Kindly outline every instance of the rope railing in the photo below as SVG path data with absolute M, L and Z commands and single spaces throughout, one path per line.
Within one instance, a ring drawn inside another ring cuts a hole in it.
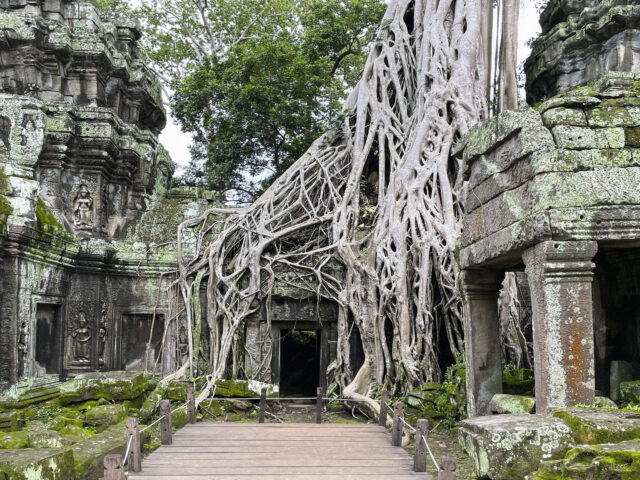
M 125 455 L 107 455 L 104 460 L 104 480 L 125 480 L 125 465 L 132 473 L 142 471 L 141 439 L 140 434 L 161 423 L 161 445 L 172 445 L 172 415 L 186 407 L 188 423 L 196 423 L 196 409 L 206 410 L 203 405 L 196 405 L 194 391 L 194 387 L 190 386 L 187 389 L 187 401 L 175 409 L 171 409 L 170 401 L 165 399 L 160 402 L 160 416 L 150 424 L 139 430 L 138 418 L 128 418 L 126 423 L 127 443 Z M 426 472 L 427 457 L 429 457 L 438 472 L 438 480 L 455 480 L 456 461 L 451 457 L 443 456 L 439 465 L 428 443 L 429 423 L 426 419 L 419 419 L 415 428 L 404 417 L 404 406 L 402 402 L 396 402 L 392 408 L 390 404 L 390 394 L 385 391 L 380 398 L 379 425 L 386 427 L 389 410 L 392 415 L 392 445 L 401 447 L 402 441 L 403 429 L 406 428 L 415 434 L 414 472 Z M 322 423 L 323 404 L 341 401 L 363 402 L 367 400 L 324 397 L 322 388 L 318 388 L 316 397 L 267 398 L 267 388 L 262 388 L 260 397 L 213 397 L 210 401 L 217 400 L 260 400 L 259 423 L 265 423 L 266 405 L 267 401 L 308 400 L 316 400 L 316 423 Z
M 414 472 L 426 472 L 426 460 L 428 455 L 438 473 L 438 480 L 455 480 L 456 461 L 451 457 L 443 456 L 439 465 L 429 445 L 428 438 L 430 432 L 428 420 L 424 419 L 419 419 L 416 427 L 412 426 L 404 417 L 404 406 L 402 402 L 396 402 L 393 409 L 390 404 L 390 395 L 385 390 L 382 394 L 380 402 L 379 425 L 387 427 L 387 417 L 390 411 L 392 415 L 392 445 L 397 446 L 401 446 L 402 442 L 403 426 L 415 434 Z

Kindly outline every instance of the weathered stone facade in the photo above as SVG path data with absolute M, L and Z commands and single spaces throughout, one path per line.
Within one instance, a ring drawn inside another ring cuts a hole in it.
M 640 292 L 634 280 L 616 290 L 610 286 L 617 273 L 614 258 L 633 266 L 640 234 L 640 98 L 637 89 L 640 67 L 640 7 L 631 1 L 552 0 L 542 16 L 543 35 L 536 43 L 527 65 L 529 100 L 551 97 L 533 109 L 505 112 L 472 129 L 454 153 L 463 158 L 468 185 L 459 260 L 463 271 L 463 289 L 466 306 L 465 331 L 469 404 L 471 416 L 487 414 L 492 397 L 502 391 L 498 316 L 496 303 L 505 271 L 526 271 L 532 303 L 536 404 L 537 413 L 545 413 L 551 408 L 594 404 L 596 388 L 607 395 L 620 362 L 637 362 L 637 341 L 621 334 L 620 315 L 632 314 L 640 304 Z
M 139 49 L 140 30 L 129 17 L 102 13 L 89 3 L 65 0 L 0 0 L 0 230 L 0 387 L 6 387 L 25 377 L 72 374 L 96 370 L 157 368 L 174 369 L 178 350 L 177 334 L 166 339 L 163 358 L 158 358 L 168 307 L 166 288 L 172 277 L 160 275 L 174 268 L 176 227 L 182 219 L 198 214 L 214 200 L 193 190 L 168 190 L 174 164 L 158 142 L 158 135 L 166 123 L 160 89 Z M 151 338 L 150 350 L 141 347 Z
M 548 6 L 542 13 L 540 20 L 543 35 L 534 42 L 531 55 L 525 64 L 525 69 L 527 76 L 527 100 L 531 105 L 560 93 L 565 93 L 577 87 L 592 83 L 611 71 L 640 73 L 640 6 L 634 0 L 551 0 Z M 630 86 L 629 77 L 610 78 L 618 86 Z

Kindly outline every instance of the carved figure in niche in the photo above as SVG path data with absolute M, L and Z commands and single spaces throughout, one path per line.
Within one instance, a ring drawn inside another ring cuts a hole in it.
M 91 347 L 90 342 L 92 337 L 90 328 L 85 313 L 81 311 L 78 313 L 76 325 L 72 332 L 72 335 L 74 347 L 74 359 L 83 363 L 90 363 L 90 353 Z
M 18 376 L 23 377 L 25 373 L 25 366 L 28 355 L 28 330 L 26 321 L 21 323 L 20 331 L 18 337 Z
M 74 225 L 79 228 L 84 229 L 89 229 L 93 227 L 93 202 L 88 189 L 85 184 L 81 184 L 74 203 Z
M 103 367 L 105 363 L 104 360 L 104 356 L 106 341 L 107 326 L 106 321 L 106 311 L 103 307 L 102 313 L 98 335 L 98 349 L 99 365 Z
M 10 141 L 11 125 L 11 121 L 8 117 L 0 116 L 0 138 L 8 154 L 11 149 Z
M 36 125 L 35 120 L 33 114 L 24 114 L 22 123 L 21 142 L 21 146 L 26 146 L 32 133 L 36 130 Z
M 181 363 L 183 364 L 187 361 L 189 352 L 188 347 L 188 341 L 186 329 L 184 326 L 181 326 L 179 332 L 179 338 L 178 347 L 180 358 Z

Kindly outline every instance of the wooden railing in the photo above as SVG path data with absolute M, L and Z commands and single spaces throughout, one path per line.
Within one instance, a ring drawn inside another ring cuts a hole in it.
M 172 414 L 181 409 L 186 408 L 189 425 L 196 423 L 196 411 L 198 407 L 195 402 L 194 390 L 191 385 L 187 390 L 187 401 L 178 408 L 171 410 L 170 400 L 161 400 L 159 407 L 161 416 L 140 431 L 137 417 L 129 417 L 126 422 L 126 430 L 127 446 L 124 455 L 107 455 L 104 459 L 104 480 L 125 480 L 125 468 L 127 465 L 130 471 L 136 473 L 141 471 L 142 463 L 141 440 L 140 434 L 156 425 L 160 424 L 161 445 L 172 445 Z M 438 472 L 438 480 L 455 480 L 456 461 L 452 457 L 443 456 L 439 464 L 436 460 L 430 448 L 428 441 L 430 432 L 428 419 L 419 419 L 415 428 L 404 419 L 404 406 L 402 402 L 396 402 L 392 409 L 390 405 L 390 394 L 384 391 L 380 400 L 379 425 L 386 428 L 390 411 L 392 415 L 391 444 L 401 448 L 403 432 L 405 427 L 415 434 L 415 447 L 413 471 L 418 472 L 426 472 L 429 456 Z M 324 402 L 346 401 L 358 402 L 354 399 L 328 398 L 323 397 L 323 389 L 318 387 L 316 397 L 292 398 L 272 398 L 277 401 L 298 400 L 315 400 L 316 423 L 321 425 Z M 262 388 L 260 397 L 252 398 L 243 397 L 239 398 L 221 397 L 217 400 L 231 401 L 236 400 L 259 400 L 259 423 L 265 423 L 265 419 L 267 400 L 267 388 Z

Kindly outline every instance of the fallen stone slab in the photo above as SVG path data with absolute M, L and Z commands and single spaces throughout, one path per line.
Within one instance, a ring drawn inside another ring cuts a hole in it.
M 59 400 L 62 405 L 100 399 L 120 401 L 136 399 L 146 392 L 156 387 L 156 380 L 142 372 L 95 372 L 80 375 L 60 386 L 60 395 Z
M 539 470 L 526 478 L 528 480 L 555 480 L 559 479 L 568 480 L 634 480 L 640 478 L 640 441 L 627 441 L 615 444 L 589 445 L 580 445 L 569 451 L 563 459 L 543 462 Z
M 77 443 L 71 447 L 74 459 L 74 473 L 77 480 L 100 478 L 103 472 L 103 460 L 105 455 L 112 454 L 123 453 L 126 447 L 125 423 L 113 425 L 104 431 Z
M 577 444 L 593 444 L 616 443 L 628 440 L 640 439 L 640 414 L 616 410 L 610 410 L 574 408 L 572 409 L 561 409 L 553 411 L 553 416 L 562 419 L 569 427 Z
M 19 412 L 14 411 L 12 412 L 0 413 L 0 431 L 8 432 L 20 430 L 23 420 Z
M 56 398 L 60 395 L 60 388 L 62 384 L 57 377 L 48 376 L 41 378 L 27 381 L 23 381 L 0 396 L 0 410 L 8 411 L 22 408 Z
M 543 460 L 549 460 L 563 457 L 565 453 L 575 445 L 570 430 L 565 423 L 554 417 L 538 415 L 511 415 L 510 414 L 478 417 L 461 422 L 458 432 L 458 439 L 461 446 L 474 461 L 475 467 L 475 474 L 479 477 L 495 480 L 521 480 L 527 475 L 537 470 Z
M 74 480 L 74 460 L 72 451 L 68 448 L 41 448 L 37 449 L 0 450 L 0 479 L 21 480 Z
M 491 400 L 489 406 L 490 413 L 501 414 L 530 414 L 535 412 L 535 398 L 527 396 L 503 394 L 495 394 Z

